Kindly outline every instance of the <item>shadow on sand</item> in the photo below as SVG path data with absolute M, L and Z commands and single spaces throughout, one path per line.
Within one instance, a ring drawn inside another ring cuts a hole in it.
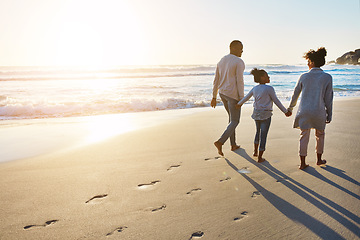
M 359 200 L 360 200 L 360 196 L 341 186 L 327 178 L 320 173 L 314 168 L 309 168 L 309 169 L 305 171 L 307 173 L 323 181 L 328 184 L 333 186 L 337 188 Z M 325 170 L 328 168 L 332 168 L 332 167 L 327 165 L 321 168 Z
M 360 183 L 356 180 L 350 177 L 345 174 L 345 171 L 342 170 L 328 165 L 325 166 L 320 168 L 322 168 L 322 169 L 331 173 L 346 180 L 359 186 L 360 186 Z
M 336 203 L 312 190 L 288 176 L 272 166 L 269 162 L 257 163 L 253 158 L 248 155 L 244 149 L 237 149 L 236 153 L 273 178 L 300 196 L 305 200 L 325 213 L 330 217 L 337 221 L 358 237 L 360 237 L 360 228 L 348 219 L 350 219 L 359 224 L 360 222 L 360 218 L 356 215 Z M 228 165 L 250 182 L 268 201 L 282 213 L 289 218 L 297 222 L 302 224 L 322 239 L 345 239 L 343 237 L 323 223 L 304 212 L 292 204 L 274 194 L 266 189 L 242 172 L 232 163 L 227 159 L 225 159 Z M 333 185 L 353 196 L 356 197 L 357 195 L 348 191 L 344 191 L 344 188 L 334 183 Z M 312 173 L 313 168 L 310 168 Z

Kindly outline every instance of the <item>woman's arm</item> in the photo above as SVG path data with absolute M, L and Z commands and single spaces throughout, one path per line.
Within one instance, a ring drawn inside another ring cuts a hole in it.
M 333 89 L 332 82 L 332 78 L 330 75 L 331 80 L 327 86 L 326 86 L 324 99 L 326 110 L 327 116 L 327 120 L 326 118 L 327 123 L 330 123 L 332 119 L 332 115 L 333 101 Z
M 300 77 L 294 90 L 294 91 L 291 102 L 290 103 L 288 110 L 292 112 L 293 109 L 296 105 L 298 99 L 302 90 L 301 77 Z

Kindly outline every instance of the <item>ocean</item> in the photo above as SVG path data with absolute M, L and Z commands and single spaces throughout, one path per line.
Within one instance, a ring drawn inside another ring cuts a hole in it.
M 215 65 L 186 65 L 182 66 L 142 66 L 98 68 L 84 67 L 0 67 L 0 120 L 7 120 L 70 117 L 71 116 L 91 116 L 96 115 L 177 109 L 204 107 L 210 106 L 212 95 L 212 86 L 215 69 Z M 309 70 L 306 65 L 254 65 L 247 65 L 244 73 L 245 85 L 245 95 L 254 85 L 253 76 L 248 74 L 253 67 L 265 69 L 269 74 L 271 82 L 280 100 L 289 101 L 299 76 Z M 360 66 L 328 64 L 322 69 L 333 76 L 334 94 L 336 98 L 353 97 L 360 96 Z

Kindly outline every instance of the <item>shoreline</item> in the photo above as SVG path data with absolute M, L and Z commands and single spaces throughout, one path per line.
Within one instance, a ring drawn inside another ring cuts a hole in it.
M 6 146 L 6 150 L 0 152 L 0 163 L 5 162 L 24 159 L 60 151 L 64 151 L 103 141 L 121 134 L 163 124 L 170 120 L 174 120 L 189 115 L 211 110 L 211 107 L 199 107 L 197 108 L 173 109 L 166 110 L 139 112 L 135 112 L 112 114 L 89 116 L 65 117 L 59 118 L 31 119 L 5 120 L 0 121 L 0 145 Z M 341 101 L 360 100 L 360 97 L 341 97 L 334 98 L 334 102 Z M 243 105 L 243 109 L 252 109 L 252 103 L 247 103 Z M 282 101 L 285 107 L 289 104 L 289 101 Z M 221 104 L 217 108 L 224 108 Z M 273 109 L 278 108 L 274 104 Z
M 34 119 L 8 120 L 0 121 L 0 145 L 6 146 L 6 150 L 0 151 L 0 163 L 5 162 L 38 156 L 44 154 L 49 154 L 76 148 L 97 143 L 116 136 L 125 133 L 159 125 L 167 121 L 198 112 L 206 111 L 206 108 L 193 108 L 189 109 L 182 109 L 128 113 L 111 114 L 91 116 L 68 117 L 58 118 Z

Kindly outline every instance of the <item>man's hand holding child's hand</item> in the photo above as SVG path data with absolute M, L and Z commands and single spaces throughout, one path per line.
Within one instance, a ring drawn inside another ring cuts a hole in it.
M 285 114 L 287 116 L 285 117 L 290 117 L 292 114 L 292 112 L 288 110 Z

